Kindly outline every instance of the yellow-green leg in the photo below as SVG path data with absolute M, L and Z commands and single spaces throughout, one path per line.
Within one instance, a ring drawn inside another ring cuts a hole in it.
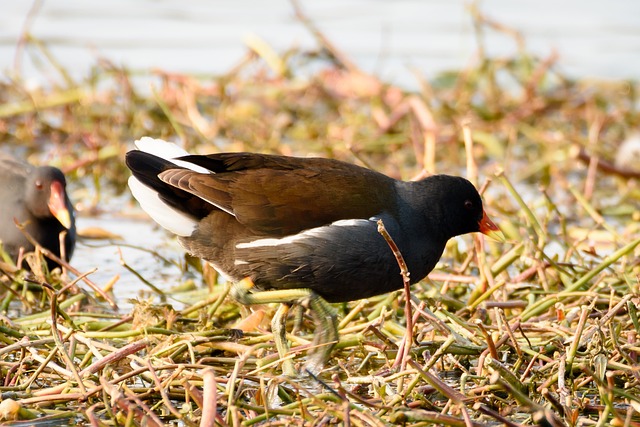
M 292 359 L 288 357 L 289 347 L 286 335 L 286 322 L 288 313 L 291 305 L 287 303 L 281 303 L 271 321 L 271 326 L 274 337 L 275 344 L 279 355 L 282 361 L 282 370 L 285 375 L 292 377 L 296 375 L 294 365 Z
M 282 303 L 272 320 L 272 330 L 277 350 L 283 362 L 283 374 L 290 376 L 295 376 L 295 371 L 292 360 L 286 358 L 289 348 L 286 336 L 286 319 L 291 304 L 297 304 L 310 308 L 316 327 L 313 353 L 309 355 L 306 369 L 313 373 L 319 372 L 328 359 L 333 348 L 339 339 L 337 328 L 337 317 L 333 307 L 321 297 L 311 290 L 306 288 L 253 292 L 249 292 L 254 284 L 248 280 L 243 280 L 232 287 L 231 294 L 235 300 L 245 305 L 275 303 Z
M 333 307 L 321 297 L 310 290 L 310 297 L 308 301 L 310 310 L 314 319 L 314 322 L 317 326 L 314 336 L 314 353 L 309 355 L 306 367 L 311 373 L 316 374 L 321 370 L 329 358 L 333 349 L 339 340 L 337 316 Z

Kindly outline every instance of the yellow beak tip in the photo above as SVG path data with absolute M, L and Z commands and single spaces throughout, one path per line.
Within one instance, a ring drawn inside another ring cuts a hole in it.
M 490 230 L 486 232 L 482 233 L 484 234 L 490 238 L 496 241 L 501 242 L 506 242 L 506 238 L 502 231 L 498 229 L 496 230 Z

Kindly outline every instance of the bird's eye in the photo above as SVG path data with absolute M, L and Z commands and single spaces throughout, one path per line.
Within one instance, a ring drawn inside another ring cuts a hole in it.
M 474 205 L 472 201 L 468 200 L 467 199 L 464 203 L 464 205 L 465 209 L 470 210 L 474 207 Z
M 42 190 L 43 186 L 43 184 L 41 180 L 37 180 L 36 179 L 35 184 L 36 189 L 41 190 Z

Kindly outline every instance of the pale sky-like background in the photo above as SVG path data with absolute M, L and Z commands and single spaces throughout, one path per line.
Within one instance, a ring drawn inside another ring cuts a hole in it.
M 85 76 L 99 55 L 137 71 L 159 68 L 174 72 L 215 74 L 227 71 L 246 53 L 245 37 L 255 34 L 281 52 L 292 46 L 314 47 L 316 42 L 297 19 L 288 0 L 112 0 L 104 1 L 72 0 L 44 0 L 28 29 L 33 35 L 47 44 L 60 64 L 77 77 Z M 477 45 L 466 0 L 300 0 L 304 11 L 334 43 L 362 68 L 392 83 L 408 86 L 415 84 L 413 68 L 428 78 L 443 70 L 463 68 L 473 60 Z M 559 69 L 575 78 L 636 79 L 640 78 L 640 0 L 485 0 L 478 3 L 481 11 L 495 20 L 518 30 L 524 34 L 528 50 L 546 58 L 554 49 L 560 54 Z M 0 74 L 7 75 L 13 71 L 17 41 L 24 28 L 26 17 L 34 2 L 23 0 L 0 0 Z M 485 43 L 492 54 L 512 54 L 517 50 L 512 38 L 490 31 Z M 44 81 L 51 70 L 37 70 L 27 54 L 23 59 L 23 76 Z

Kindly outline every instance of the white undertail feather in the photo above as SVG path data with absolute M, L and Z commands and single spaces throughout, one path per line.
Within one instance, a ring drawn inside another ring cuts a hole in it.
M 245 242 L 236 244 L 236 249 L 247 249 L 261 247 L 273 247 L 290 244 L 310 238 L 317 237 L 321 237 L 333 227 L 369 227 L 374 226 L 377 219 L 373 217 L 367 220 L 363 219 L 357 219 L 339 220 L 327 225 L 313 228 L 305 230 L 297 234 L 291 235 L 281 238 L 263 238 L 248 242 Z
M 211 174 L 210 170 L 185 161 L 176 160 L 176 158 L 191 154 L 175 144 L 159 139 L 155 139 L 148 137 L 144 137 L 135 142 L 136 147 L 142 151 L 151 154 L 169 161 L 178 166 L 186 168 L 198 173 Z M 227 208 L 219 205 L 212 200 L 209 200 L 196 193 L 192 194 L 228 213 L 235 216 L 235 213 Z M 144 209 L 153 217 L 152 213 L 148 210 Z M 162 224 L 166 228 L 170 228 Z
M 171 232 L 179 236 L 191 236 L 197 225 L 197 221 L 193 218 L 169 206 L 160 199 L 157 192 L 141 183 L 136 177 L 132 176 L 128 179 L 128 184 L 133 195 L 139 203 L 143 210 L 155 221 L 160 225 Z M 211 173 L 206 169 L 185 161 L 175 160 L 178 157 L 189 155 L 189 153 L 175 144 L 159 139 L 155 139 L 148 137 L 144 137 L 134 142 L 136 147 L 140 150 L 172 162 L 178 166 L 184 167 L 200 173 Z
M 141 151 L 151 154 L 169 161 L 179 166 L 201 173 L 212 173 L 205 168 L 199 166 L 185 161 L 177 160 L 175 158 L 190 155 L 189 153 L 177 145 L 160 139 L 156 139 L 148 137 L 144 137 L 134 142 L 136 146 Z
M 133 195 L 139 203 L 143 210 L 155 221 L 160 225 L 171 232 L 179 236 L 190 236 L 196 228 L 197 223 L 194 219 L 171 207 L 164 203 L 159 197 L 157 192 L 143 184 L 132 175 L 127 182 Z

